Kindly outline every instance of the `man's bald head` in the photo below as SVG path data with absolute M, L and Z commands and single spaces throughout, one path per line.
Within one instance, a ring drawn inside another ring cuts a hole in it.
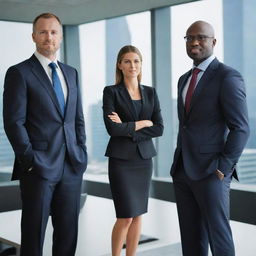
M 193 59 L 194 63 L 196 66 L 198 65 L 209 57 L 213 54 L 213 50 L 216 43 L 214 32 L 212 25 L 204 21 L 197 21 L 192 24 L 191 24 L 187 30 L 185 40 L 186 38 L 186 47 L 188 56 L 192 59 Z
M 187 29 L 187 33 L 188 35 L 189 31 L 194 29 L 197 28 L 204 29 L 202 30 L 207 31 L 207 35 L 213 37 L 215 37 L 215 34 L 213 26 L 209 23 L 204 21 L 198 20 L 200 21 L 197 21 L 191 24 L 189 28 Z

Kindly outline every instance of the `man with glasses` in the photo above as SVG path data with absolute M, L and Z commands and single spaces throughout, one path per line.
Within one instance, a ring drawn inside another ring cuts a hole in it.
M 213 27 L 209 23 L 202 21 L 197 21 L 188 28 L 185 38 L 187 54 L 193 61 L 193 68 L 180 77 L 178 84 L 178 106 L 179 130 L 176 149 L 171 170 L 174 184 L 180 226 L 183 256 L 208 256 L 208 242 L 213 256 L 234 256 L 235 252 L 231 229 L 229 222 L 229 203 L 230 185 L 232 177 L 237 178 L 236 164 L 244 148 L 249 135 L 248 119 L 244 81 L 239 72 L 219 62 L 213 54 L 213 50 L 216 43 Z

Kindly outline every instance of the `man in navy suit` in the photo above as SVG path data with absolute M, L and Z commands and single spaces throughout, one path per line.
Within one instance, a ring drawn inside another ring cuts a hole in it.
M 56 60 L 56 53 L 60 46 L 62 39 L 62 26 L 60 20 L 53 14 L 45 13 L 38 16 L 34 21 L 32 38 L 36 45 L 36 50 L 32 57 L 8 69 L 5 79 L 3 103 L 4 126 L 6 133 L 15 153 L 15 160 L 12 179 L 18 179 L 20 183 L 22 206 L 21 233 L 21 256 L 42 256 L 44 237 L 48 219 L 51 213 L 53 228 L 53 239 L 52 256 L 70 256 L 75 255 L 77 239 L 80 191 L 83 173 L 86 169 L 87 161 L 85 142 L 85 127 L 78 85 L 78 79 L 77 70 Z
M 178 106 L 179 128 L 177 146 L 171 171 L 173 178 L 180 226 L 183 256 L 208 256 L 208 242 L 213 256 L 234 256 L 235 252 L 229 220 L 229 205 L 230 183 L 233 175 L 237 179 L 236 164 L 244 148 L 249 135 L 248 116 L 247 112 L 245 88 L 244 82 L 239 72 L 218 61 L 213 54 L 213 50 L 216 43 L 213 26 L 203 21 L 197 21 L 188 28 L 185 38 L 187 54 L 193 61 L 193 69 L 181 76 L 178 83 Z

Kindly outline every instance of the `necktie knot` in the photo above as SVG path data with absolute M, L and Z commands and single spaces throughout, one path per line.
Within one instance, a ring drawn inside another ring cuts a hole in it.
M 193 74 L 194 75 L 195 74 L 196 75 L 202 70 L 198 68 L 194 68 L 192 72 Z M 54 62 L 54 64 L 55 64 L 55 63 Z
M 52 70 L 56 70 L 57 66 L 56 63 L 52 62 L 49 64 L 49 66 Z

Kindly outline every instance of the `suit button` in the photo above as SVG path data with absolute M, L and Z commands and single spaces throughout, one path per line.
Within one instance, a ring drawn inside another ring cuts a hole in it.
M 186 129 L 188 127 L 185 125 L 184 124 L 183 129 Z

